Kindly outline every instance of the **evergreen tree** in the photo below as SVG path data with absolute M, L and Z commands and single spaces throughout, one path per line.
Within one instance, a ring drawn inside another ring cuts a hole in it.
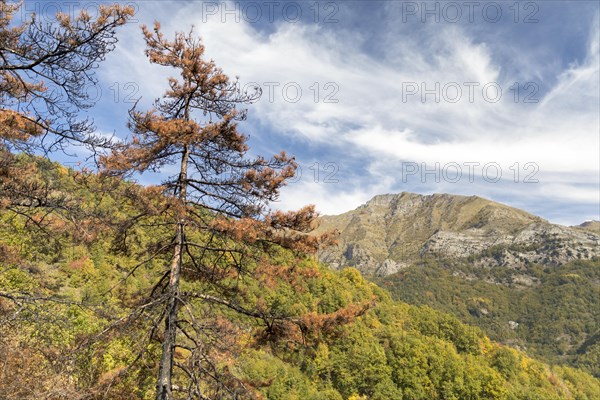
M 159 171 L 166 165 L 175 165 L 178 173 L 165 179 L 162 186 L 168 199 L 163 212 L 172 228 L 172 239 L 166 248 L 170 255 L 170 264 L 149 300 L 161 306 L 160 314 L 164 324 L 164 332 L 161 337 L 162 354 L 159 366 L 156 400 L 173 400 L 173 390 L 185 388 L 192 398 L 204 398 L 204 391 L 211 392 L 211 399 L 224 393 L 236 398 L 238 389 L 230 376 L 216 368 L 210 349 L 220 335 L 217 331 L 222 328 L 210 321 L 212 313 L 200 318 L 193 310 L 207 310 L 202 304 L 216 305 L 263 321 L 274 332 L 277 321 L 291 321 L 298 316 L 273 314 L 266 306 L 249 302 L 239 290 L 238 281 L 247 277 L 259 279 L 269 277 L 270 258 L 260 255 L 276 250 L 279 246 L 300 251 L 314 250 L 319 239 L 308 235 L 316 214 L 312 205 L 297 212 L 269 212 L 268 203 L 276 200 L 280 189 L 294 174 L 296 167 L 294 160 L 283 152 L 271 158 L 248 157 L 248 137 L 239 132 L 237 122 L 246 118 L 246 112 L 237 107 L 256 101 L 261 93 L 241 93 L 236 82 L 230 80 L 214 62 L 205 60 L 203 43 L 192 34 L 177 33 L 173 41 L 166 39 L 157 22 L 153 30 L 142 27 L 147 46 L 146 54 L 152 63 L 177 69 L 180 78 L 169 78 L 169 88 L 150 111 L 131 110 L 129 124 L 133 134 L 131 140 L 102 161 L 106 172 L 126 175 L 134 172 Z M 173 361 L 178 346 L 190 352 L 185 364 Z M 186 385 L 174 384 L 173 366 L 184 372 Z M 183 291 L 184 285 L 196 290 Z M 187 281 L 198 284 L 185 285 Z

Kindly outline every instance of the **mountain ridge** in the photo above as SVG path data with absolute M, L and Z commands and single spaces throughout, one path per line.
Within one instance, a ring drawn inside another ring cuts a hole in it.
M 483 264 L 490 266 L 494 264 L 518 268 L 533 262 L 552 265 L 558 265 L 578 259 L 589 259 L 599 255 L 598 246 L 600 235 L 585 227 L 571 227 L 555 224 L 525 211 L 477 196 L 466 196 L 439 193 L 428 195 L 404 192 L 397 194 L 378 195 L 355 209 L 339 215 L 321 217 L 318 232 L 337 229 L 340 233 L 338 246 L 325 248 L 320 251 L 320 259 L 335 269 L 351 266 L 355 267 L 365 274 L 383 276 L 395 273 L 426 256 L 449 258 L 463 258 L 476 256 L 494 247 L 503 247 L 506 251 L 499 257 L 483 257 Z
M 596 220 L 589 220 L 575 226 L 573 226 L 574 228 L 583 229 L 594 232 L 595 233 L 600 234 L 600 221 Z

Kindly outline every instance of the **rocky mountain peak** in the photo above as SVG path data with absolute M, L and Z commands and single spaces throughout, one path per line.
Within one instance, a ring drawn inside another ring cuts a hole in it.
M 320 250 L 320 259 L 335 268 L 354 266 L 366 274 L 387 275 L 395 272 L 427 256 L 447 258 L 474 258 L 483 265 L 517 268 L 524 263 L 558 264 L 579 258 L 590 258 L 598 254 L 600 234 L 592 231 L 593 223 L 577 228 L 554 225 L 543 219 L 521 210 L 479 197 L 444 194 L 423 195 L 404 192 L 397 194 L 378 195 L 356 209 L 337 216 L 323 216 L 319 232 L 335 229 L 340 231 L 339 246 Z M 493 257 L 485 256 L 491 247 L 498 250 Z

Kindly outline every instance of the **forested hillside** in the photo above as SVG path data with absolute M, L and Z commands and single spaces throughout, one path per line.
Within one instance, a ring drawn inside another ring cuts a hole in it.
M 456 265 L 451 262 L 441 263 L 435 259 L 428 259 L 399 273 L 375 280 L 391 292 L 394 298 L 413 304 L 430 306 L 438 310 L 454 314 L 466 323 L 478 326 L 494 339 L 526 351 L 551 362 L 575 365 L 600 377 L 599 309 L 600 305 L 600 265 L 598 260 L 576 261 L 550 269 L 540 265 L 532 265 L 528 271 L 540 281 L 534 287 L 507 286 L 490 283 L 481 272 L 466 263 Z M 491 271 L 505 280 L 507 271 Z M 480 277 L 466 280 L 464 276 L 475 276 Z
M 391 292 L 394 298 L 411 304 L 426 305 L 457 316 L 462 322 L 480 327 L 494 340 L 518 348 L 549 362 L 576 365 L 600 377 L 599 329 L 600 323 L 600 263 L 598 242 L 600 237 L 593 222 L 577 227 L 555 225 L 523 211 L 481 198 L 441 194 L 425 196 L 407 193 L 378 196 L 357 209 L 338 216 L 325 216 L 320 230 L 338 229 L 341 237 L 338 244 L 320 249 L 320 258 L 335 267 L 353 266 Z
M 210 366 L 197 384 L 206 398 L 339 399 L 599 399 L 600 381 L 580 370 L 543 364 L 512 348 L 491 342 L 479 329 L 464 325 L 448 314 L 391 300 L 389 294 L 363 278 L 354 268 L 336 272 L 316 263 L 313 256 L 281 249 L 269 252 L 269 270 L 261 271 L 260 257 L 248 265 L 259 279 L 249 279 L 247 274 L 235 278 L 235 303 L 189 302 L 180 323 L 196 318 L 206 336 L 198 336 Z M 165 255 L 140 266 L 140 259 L 156 251 L 155 239 L 165 234 L 163 225 L 156 223 L 138 226 L 121 236 L 123 222 L 162 200 L 148 189 L 117 179 L 105 179 L 89 172 L 75 171 L 42 159 L 18 156 L 9 163 L 4 152 L 1 172 L 6 179 L 8 164 L 27 175 L 27 188 L 46 194 L 46 205 L 55 204 L 53 210 L 39 206 L 31 195 L 30 202 L 14 205 L 4 198 L 1 215 L 0 256 L 0 330 L 0 398 L 5 399 L 149 399 L 154 397 L 162 329 L 154 324 L 161 312 L 145 300 L 164 271 Z M 174 384 L 183 398 L 191 383 L 184 367 L 209 365 L 195 359 L 182 341 L 175 354 Z M 213 294 L 201 280 L 188 283 L 185 290 Z M 253 313 L 239 313 L 243 310 L 258 310 Z

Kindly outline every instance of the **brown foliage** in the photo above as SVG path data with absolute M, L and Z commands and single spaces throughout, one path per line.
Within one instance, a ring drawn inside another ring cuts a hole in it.
M 330 314 L 318 314 L 314 312 L 308 314 L 300 318 L 300 325 L 307 335 L 312 335 L 331 334 L 336 328 L 352 322 L 358 317 L 363 315 L 376 304 L 374 299 L 370 302 L 361 304 L 353 303 Z
M 265 323 L 268 338 L 287 338 L 293 342 L 301 339 L 302 331 L 344 322 L 361 310 L 349 309 L 327 319 L 302 321 L 291 315 L 272 315 L 265 301 L 245 302 L 239 279 L 252 279 L 274 287 L 277 281 L 291 285 L 297 290 L 303 290 L 302 280 L 318 272 L 313 270 L 273 265 L 263 255 L 275 253 L 283 248 L 294 250 L 300 258 L 316 250 L 329 236 L 311 236 L 317 214 L 312 205 L 295 212 L 269 211 L 269 203 L 278 198 L 281 189 L 294 174 L 297 166 L 293 158 L 282 152 L 270 158 L 248 156 L 248 137 L 238 130 L 238 123 L 245 119 L 246 112 L 238 110 L 237 106 L 252 103 L 260 93 L 248 95 L 239 91 L 235 81 L 231 81 L 213 61 L 204 60 L 204 45 L 192 34 L 176 33 L 174 40 L 167 40 L 156 23 L 152 30 L 142 27 L 147 46 L 146 53 L 151 63 L 175 68 L 180 76 L 169 78 L 169 88 L 150 111 L 130 110 L 129 127 L 133 134 L 131 140 L 114 148 L 110 155 L 99 158 L 105 174 L 122 176 L 159 170 L 166 165 L 177 165 L 178 173 L 165 179 L 161 187 L 166 199 L 165 218 L 175 229 L 166 248 L 172 258 L 161 280 L 156 283 L 152 295 L 161 297 L 164 309 L 160 322 L 165 328 L 158 336 L 162 345 L 156 399 L 171 399 L 177 386 L 173 382 L 173 364 L 187 376 L 189 398 L 201 397 L 201 387 L 216 398 L 249 393 L 227 370 L 216 368 L 217 364 L 226 363 L 235 344 L 234 327 L 226 321 L 215 317 L 214 306 L 222 307 Z M 181 292 L 181 279 L 196 280 L 204 292 Z M 196 309 L 206 310 L 208 315 L 200 317 L 190 311 L 192 301 L 200 302 Z M 124 228 L 128 229 L 139 221 L 137 216 Z M 185 343 L 185 351 L 173 349 Z
M 18 342 L 13 335 L 9 334 L 4 329 L 2 339 L 0 339 L 0 397 L 4 400 L 35 400 L 39 399 L 58 400 L 71 400 L 81 398 L 73 386 L 67 380 L 67 376 L 56 372 L 51 368 L 46 356 L 32 348 Z
M 133 8 L 116 5 L 99 7 L 98 16 L 93 19 L 85 10 L 73 18 L 64 14 L 57 14 L 55 23 L 50 23 L 34 17 L 29 21 L 16 25 L 14 18 L 23 4 L 0 0 L 0 94 L 0 137 L 4 146 L 30 150 L 38 145 L 50 149 L 63 146 L 65 141 L 75 141 L 93 146 L 108 145 L 107 140 L 92 135 L 93 127 L 92 122 L 77 119 L 78 109 L 89 107 L 91 103 L 87 90 L 89 85 L 97 84 L 92 72 L 113 48 L 116 42 L 115 29 L 125 23 L 133 14 Z M 43 142 L 44 138 L 50 138 L 51 142 L 46 146 Z
M 19 254 L 19 250 L 16 246 L 11 246 L 1 243 L 0 244 L 0 263 L 7 265 L 15 265 L 21 262 L 21 258 Z
M 318 277 L 321 275 L 317 267 L 306 268 L 308 267 L 297 268 L 293 262 L 287 265 L 275 265 L 267 259 L 263 259 L 255 269 L 254 273 L 257 280 L 261 282 L 261 284 L 270 289 L 275 289 L 283 283 L 290 285 L 298 292 L 305 292 L 305 284 L 308 279 Z M 303 260 L 297 259 L 296 262 L 299 263 Z
M 332 313 L 326 314 L 320 314 L 316 312 L 311 312 L 298 317 L 293 317 L 274 319 L 267 325 L 265 330 L 257 332 L 256 338 L 256 344 L 260 345 L 277 342 L 284 343 L 286 347 L 292 349 L 301 346 L 311 346 L 317 343 L 325 336 L 337 336 L 344 332 L 338 328 L 353 322 L 357 318 L 362 316 L 369 310 L 375 306 L 374 298 L 372 301 L 363 303 L 352 303 Z

